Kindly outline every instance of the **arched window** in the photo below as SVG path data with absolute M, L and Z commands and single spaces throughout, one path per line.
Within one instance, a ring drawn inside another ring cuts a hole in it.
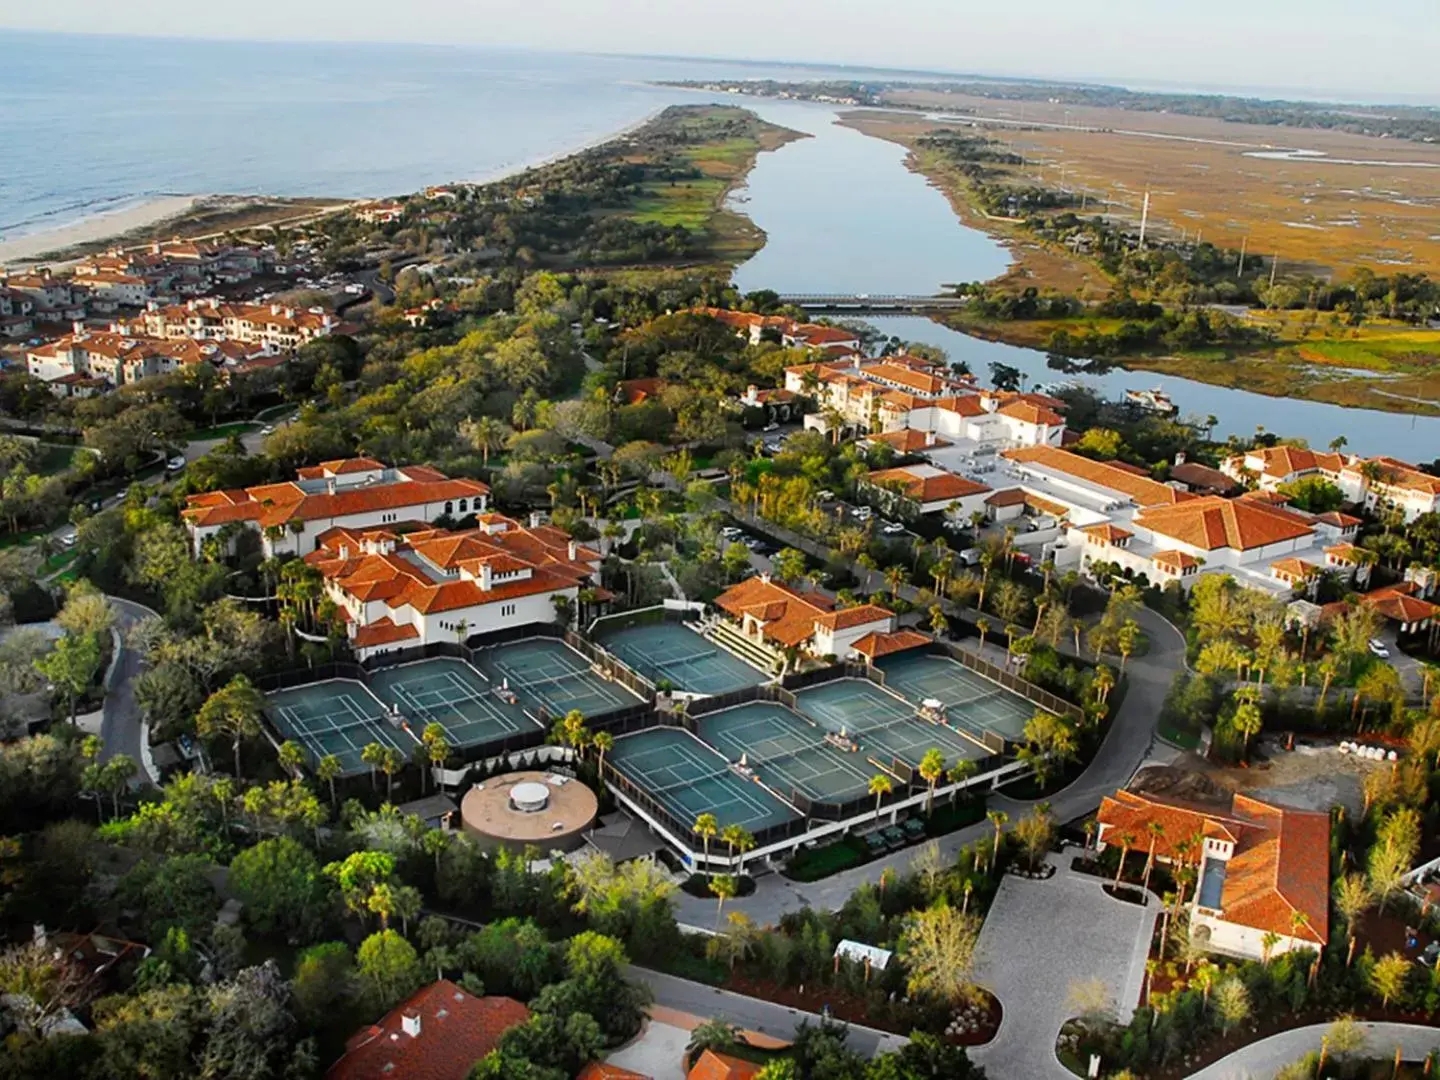
M 464 515 L 467 511 L 467 500 L 462 498 L 459 502 L 459 512 Z
M 453 502 L 447 501 L 445 505 L 444 512 L 447 516 L 453 513 Z

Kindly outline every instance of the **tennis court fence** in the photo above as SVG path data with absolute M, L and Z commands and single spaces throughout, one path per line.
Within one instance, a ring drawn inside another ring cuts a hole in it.
M 944 655 L 958 662 L 967 668 L 1019 695 L 1026 698 L 1043 709 L 1078 724 L 1084 721 L 1084 714 L 1081 707 L 1014 674 L 989 662 L 951 642 L 940 641 L 931 643 L 928 651 L 933 655 Z

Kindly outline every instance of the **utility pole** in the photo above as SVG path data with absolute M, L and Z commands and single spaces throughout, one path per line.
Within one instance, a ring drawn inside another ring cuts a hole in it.
M 1139 251 L 1144 249 L 1146 235 L 1148 224 L 1148 215 L 1150 203 L 1150 191 L 1147 189 L 1144 195 L 1138 245 Z
M 1269 286 L 1272 290 L 1275 285 L 1279 259 L 1278 250 L 1273 258 L 1269 281 Z
M 1246 248 L 1248 241 L 1248 235 L 1242 238 L 1242 243 L 1237 270 L 1237 280 L 1242 279 L 1246 253 Z

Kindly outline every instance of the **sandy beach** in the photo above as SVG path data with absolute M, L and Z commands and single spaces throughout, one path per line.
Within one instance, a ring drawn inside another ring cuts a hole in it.
M 165 196 L 125 209 L 95 215 L 55 229 L 0 240 L 0 265 L 26 262 L 45 252 L 59 250 L 78 244 L 95 242 L 120 235 L 190 211 L 200 196 Z

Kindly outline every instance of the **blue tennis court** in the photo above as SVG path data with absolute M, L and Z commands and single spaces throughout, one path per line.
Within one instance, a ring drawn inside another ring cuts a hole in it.
M 979 734 L 989 730 L 1011 741 L 1020 739 L 1025 725 L 1036 710 L 1036 706 L 1023 697 L 974 672 L 948 656 L 910 652 L 880 659 L 876 664 L 884 673 L 886 686 L 900 693 L 917 706 L 926 698 L 939 700 L 945 707 L 946 718 L 952 723 Z
M 862 754 L 848 752 L 826 740 L 836 736 L 796 713 L 773 703 L 753 703 L 702 716 L 697 722 L 700 738 L 723 752 L 734 763 L 742 758 L 760 779 L 782 794 L 794 789 L 813 801 L 844 802 L 866 795 L 874 768 L 865 764 Z
M 322 757 L 333 755 L 340 759 L 342 776 L 357 775 L 371 768 L 360 759 L 365 746 L 375 743 L 400 749 L 408 761 L 410 750 L 417 741 L 396 728 L 386 718 L 386 707 L 359 681 L 337 679 L 302 685 L 266 695 L 272 724 L 284 739 L 296 741 L 306 749 L 312 769 Z
M 417 735 L 431 722 L 438 723 L 445 729 L 447 740 L 454 748 L 469 748 L 499 741 L 512 734 L 536 729 L 539 725 L 519 708 L 500 699 L 485 676 L 460 659 L 440 657 L 377 670 L 370 675 L 370 684 L 376 695 L 410 721 L 412 729 Z
M 797 709 L 831 731 L 843 734 L 858 741 L 863 751 L 878 758 L 892 757 L 915 768 L 928 749 L 939 748 L 949 764 L 961 759 L 979 759 L 987 753 L 980 745 L 943 725 L 921 719 L 912 705 L 866 679 L 838 679 L 796 692 Z
M 666 680 L 679 690 L 695 694 L 716 695 L 765 682 L 770 677 L 683 624 L 670 622 L 659 622 L 625 628 L 601 638 L 602 647 L 657 685 Z
M 588 660 L 563 642 L 549 638 L 533 638 L 491 648 L 476 654 L 476 662 L 493 685 L 512 691 L 522 702 L 542 708 L 553 717 L 562 716 L 572 710 L 591 716 L 634 705 L 641 700 L 624 686 L 610 681 L 593 671 Z
M 606 757 L 606 762 L 667 809 L 683 827 L 689 828 L 700 813 L 713 813 L 722 829 L 733 823 L 753 832 L 798 818 L 800 814 L 754 782 L 731 769 L 725 758 L 689 732 L 675 728 L 659 727 L 621 737 Z

